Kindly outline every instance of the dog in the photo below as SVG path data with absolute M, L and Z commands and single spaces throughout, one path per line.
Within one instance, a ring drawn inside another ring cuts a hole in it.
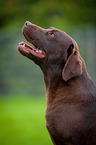
M 80 55 L 78 46 L 75 40 L 71 38 L 68 34 L 58 29 L 51 27 L 47 29 L 44 29 L 36 25 L 26 21 L 22 29 L 23 34 L 28 42 L 30 42 L 33 46 L 33 47 L 24 42 L 19 43 L 18 50 L 22 55 L 27 57 L 36 63 L 40 67 L 43 72 L 45 86 L 46 96 L 46 112 L 45 116 L 46 120 L 46 126 L 48 130 L 54 145 L 96 145 L 96 87 L 94 83 L 89 75 L 87 71 L 85 62 Z

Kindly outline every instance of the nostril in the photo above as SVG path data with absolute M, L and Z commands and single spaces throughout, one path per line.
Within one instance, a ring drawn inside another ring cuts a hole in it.
M 31 26 L 33 24 L 28 21 L 26 21 L 25 24 L 27 26 Z

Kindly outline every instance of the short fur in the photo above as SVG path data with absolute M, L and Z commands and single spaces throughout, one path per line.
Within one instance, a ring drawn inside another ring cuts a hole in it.
M 70 36 L 64 32 L 55 28 L 44 29 L 40 27 L 29 22 L 26 22 L 22 30 L 24 35 L 27 40 L 35 46 L 42 49 L 45 53 L 47 55 L 43 58 L 38 57 L 30 53 L 25 52 L 21 46 L 18 46 L 18 49 L 21 54 L 29 58 L 39 65 L 43 72 L 46 91 L 46 116 L 45 114 L 46 122 L 46 127 L 47 127 L 52 140 L 54 145 L 96 145 L 96 87 L 92 80 L 87 71 L 86 66 L 84 61 L 80 55 L 77 43 Z

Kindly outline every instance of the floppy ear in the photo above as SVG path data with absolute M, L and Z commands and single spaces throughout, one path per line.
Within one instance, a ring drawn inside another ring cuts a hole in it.
M 80 76 L 81 75 L 83 71 L 82 70 L 82 61 L 81 61 L 79 52 L 76 50 L 74 50 L 74 47 L 72 51 L 72 47 L 70 50 L 71 50 L 70 54 L 71 53 L 67 60 L 67 61 L 63 69 L 62 74 L 62 78 L 66 81 L 67 81 L 72 78 L 75 77 Z

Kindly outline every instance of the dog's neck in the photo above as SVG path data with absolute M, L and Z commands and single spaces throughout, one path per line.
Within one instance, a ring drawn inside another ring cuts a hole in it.
M 55 90 L 57 88 L 58 84 L 58 82 L 59 84 L 62 79 L 62 69 L 58 66 L 54 66 L 56 65 L 52 66 L 51 68 L 51 65 L 48 69 L 44 69 L 48 71 L 43 71 L 44 79 L 45 86 L 46 92 L 48 92 L 54 88 Z
M 69 81 L 65 82 L 62 77 L 62 69 L 59 73 L 56 68 L 56 67 L 52 69 L 46 71 L 48 72 L 44 73 L 44 78 L 46 93 L 46 101 L 48 105 L 50 103 L 51 106 L 52 102 L 55 102 L 59 100 L 59 102 L 62 101 L 65 103 L 68 102 L 70 102 L 70 100 L 77 103 L 77 100 L 78 102 L 82 101 L 81 102 L 87 99 L 88 94 L 84 94 L 87 92 L 87 93 L 91 93 L 92 89 L 93 89 L 95 93 L 96 91 L 96 89 L 94 84 L 91 78 L 90 78 L 88 73 L 87 72 L 85 63 L 84 61 L 83 69 L 83 73 L 82 75 L 75 78 L 70 79 Z M 88 83 L 85 87 L 84 83 L 85 85 L 84 81 L 87 81 Z M 61 97 L 60 95 L 60 91 L 62 92 Z M 76 100 L 77 96 L 81 96 L 83 97 L 78 97 L 78 99 L 77 98 Z M 84 90 L 87 89 L 87 90 L 85 93 Z M 87 88 L 90 88 L 91 85 L 91 90 Z M 70 93 L 69 90 L 69 86 L 70 88 Z M 74 85 L 75 83 L 75 87 Z M 74 96 L 76 97 L 73 97 Z

